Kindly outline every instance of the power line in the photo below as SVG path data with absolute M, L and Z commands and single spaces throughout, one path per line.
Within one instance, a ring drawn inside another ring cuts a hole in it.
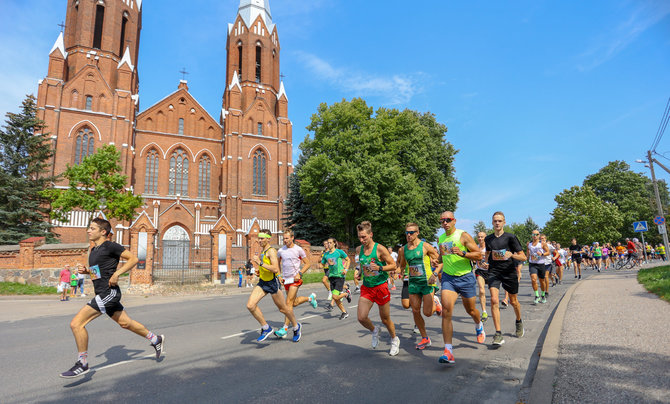
M 663 135 L 668 124 L 668 120 L 670 119 L 670 97 L 666 103 L 666 107 L 657 131 L 657 133 L 652 143 L 650 150 L 655 152 L 655 150 L 663 136 Z

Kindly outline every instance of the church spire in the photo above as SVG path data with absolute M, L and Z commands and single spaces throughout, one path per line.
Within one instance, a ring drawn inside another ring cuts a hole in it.
M 274 25 L 272 21 L 272 17 L 269 4 L 269 0 L 240 0 L 240 4 L 238 13 L 243 19 L 247 27 L 250 27 L 259 14 L 263 19 L 270 32 L 273 30 Z

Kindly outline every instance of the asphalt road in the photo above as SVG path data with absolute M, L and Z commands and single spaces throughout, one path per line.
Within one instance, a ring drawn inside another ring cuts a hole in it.
M 85 299 L 62 303 L 53 298 L 22 299 L 4 298 L 0 301 L 0 361 L 3 365 L 0 387 L 2 403 L 157 402 L 165 403 L 256 402 L 263 400 L 299 402 L 385 402 L 515 403 L 526 398 L 537 365 L 539 348 L 548 322 L 559 299 L 574 280 L 567 276 L 564 284 L 550 289 L 549 304 L 533 306 L 528 271 L 524 269 L 520 297 L 526 333 L 522 339 L 514 337 L 514 314 L 512 309 L 502 310 L 502 329 L 506 342 L 499 350 L 491 348 L 493 324 L 491 319 L 485 324 L 487 344 L 477 344 L 472 321 L 458 300 L 454 318 L 454 354 L 457 362 L 452 365 L 439 364 L 437 360 L 442 351 L 441 320 L 435 316 L 426 320 L 433 347 L 417 352 L 411 312 L 400 307 L 400 288 L 393 292 L 391 314 L 401 341 L 400 354 L 394 358 L 387 355 L 391 344 L 384 328 L 377 350 L 370 349 L 371 335 L 356 320 L 357 294 L 349 306 L 350 318 L 340 321 L 337 309 L 328 314 L 321 306 L 315 310 L 307 303 L 295 309 L 304 328 L 300 343 L 270 338 L 263 343 L 255 342 L 260 327 L 245 308 L 247 293 L 226 296 L 182 298 L 158 297 L 125 297 L 123 302 L 130 316 L 146 325 L 150 330 L 166 335 L 166 356 L 157 362 L 148 341 L 120 328 L 104 315 L 87 326 L 90 337 L 89 355 L 90 373 L 77 379 L 61 379 L 58 374 L 70 368 L 76 359 L 76 349 L 69 327 L 70 318 L 84 304 Z M 277 327 L 283 319 L 268 296 L 260 304 L 270 325 Z M 305 285 L 301 290 L 301 296 L 316 291 L 324 299 L 325 291 L 321 285 Z M 376 305 L 371 318 L 380 325 Z

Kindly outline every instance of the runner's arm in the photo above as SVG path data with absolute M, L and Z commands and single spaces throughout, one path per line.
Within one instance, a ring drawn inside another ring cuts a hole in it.
M 121 253 L 120 258 L 126 261 L 109 279 L 109 286 L 118 286 L 118 277 L 132 269 L 138 262 L 138 258 L 128 250 L 125 250 Z
M 462 232 L 460 241 L 467 249 L 461 257 L 466 258 L 472 261 L 477 261 L 481 260 L 482 256 L 481 249 L 480 251 L 479 247 L 472 237 L 466 232 Z
M 380 244 L 379 243 L 377 248 L 378 254 L 380 260 L 386 262 L 386 266 L 380 267 L 381 270 L 386 272 L 395 270 L 396 268 L 395 260 L 392 257 L 388 251 L 388 249 Z

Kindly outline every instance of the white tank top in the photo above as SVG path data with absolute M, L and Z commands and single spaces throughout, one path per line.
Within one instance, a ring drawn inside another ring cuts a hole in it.
M 542 243 L 538 242 L 534 247 L 531 241 L 529 244 L 528 242 L 528 248 L 530 253 L 529 262 L 531 263 L 540 264 L 544 264 L 545 260 L 543 256 L 539 256 L 544 253 L 544 249 L 542 247 Z

